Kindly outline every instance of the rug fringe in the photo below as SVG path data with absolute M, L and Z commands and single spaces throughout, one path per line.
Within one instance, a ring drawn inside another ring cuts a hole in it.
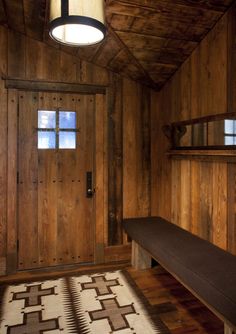
M 90 330 L 84 317 L 84 312 L 79 310 L 81 310 L 81 301 L 79 293 L 78 294 L 76 284 L 74 281 L 72 277 L 67 279 L 67 287 L 68 285 L 71 301 L 71 305 L 73 305 L 73 313 L 75 320 L 77 332 L 75 333 L 84 334 L 90 334 Z

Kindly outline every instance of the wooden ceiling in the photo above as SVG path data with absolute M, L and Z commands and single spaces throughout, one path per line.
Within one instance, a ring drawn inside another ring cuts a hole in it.
M 192 52 L 197 45 L 227 10 L 234 0 L 105 0 L 106 19 L 108 31 L 104 42 L 92 47 L 75 48 L 60 46 L 48 37 L 48 18 L 49 0 L 0 0 L 0 24 L 5 25 L 12 29 L 57 48 L 91 62 L 141 82 L 156 89 L 160 89 Z

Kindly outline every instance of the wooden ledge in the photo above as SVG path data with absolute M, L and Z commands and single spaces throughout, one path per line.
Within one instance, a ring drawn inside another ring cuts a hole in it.
M 234 150 L 216 150 L 207 150 L 198 149 L 194 150 L 170 150 L 165 154 L 173 159 L 186 160 L 192 160 L 211 161 L 219 161 L 236 162 L 236 149 Z
M 90 94 L 106 94 L 106 86 L 80 83 L 70 83 L 62 82 L 31 80 L 23 80 L 16 78 L 3 78 L 5 81 L 5 89 L 14 89 L 30 91 L 37 91 L 60 92 L 69 93 Z

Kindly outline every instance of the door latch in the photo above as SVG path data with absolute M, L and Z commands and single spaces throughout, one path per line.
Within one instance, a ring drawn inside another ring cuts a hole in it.
M 94 192 L 93 185 L 93 176 L 91 171 L 90 171 L 86 173 L 86 197 L 89 198 L 93 197 Z

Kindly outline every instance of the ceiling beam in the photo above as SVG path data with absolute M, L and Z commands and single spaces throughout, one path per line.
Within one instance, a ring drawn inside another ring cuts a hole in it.
M 223 13 L 227 10 L 228 6 L 222 4 L 220 5 L 210 3 L 209 1 L 204 3 L 199 1 L 194 2 L 190 0 L 159 0 L 157 6 L 157 2 L 151 1 L 148 3 L 142 4 L 141 1 L 129 0 L 106 0 L 106 5 L 109 5 L 113 3 L 116 3 L 138 7 L 143 9 L 152 10 L 158 11 L 158 4 L 160 9 L 167 5 L 172 6 L 177 6 L 181 7 L 190 8 L 190 7 L 199 9 L 204 10 L 219 12 Z

